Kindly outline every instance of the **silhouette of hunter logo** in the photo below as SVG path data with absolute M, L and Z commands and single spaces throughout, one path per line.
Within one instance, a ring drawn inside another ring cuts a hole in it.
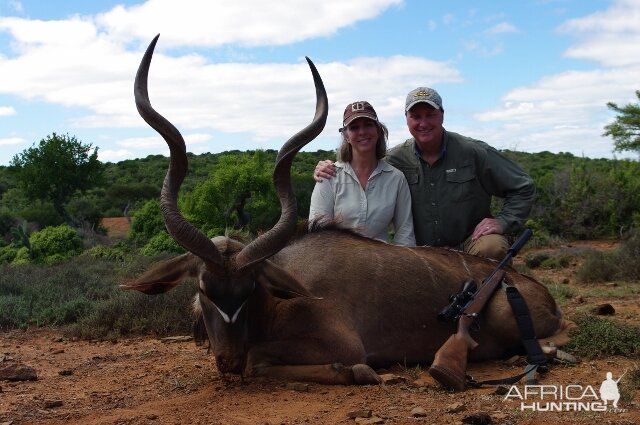
M 599 390 L 601 399 L 607 404 L 608 401 L 613 401 L 613 407 L 617 409 L 618 408 L 617 404 L 620 398 L 620 394 L 618 388 L 618 383 L 626 373 L 626 370 L 618 379 L 614 381 L 612 377 L 613 376 L 611 372 L 607 372 L 606 379 L 602 383 Z

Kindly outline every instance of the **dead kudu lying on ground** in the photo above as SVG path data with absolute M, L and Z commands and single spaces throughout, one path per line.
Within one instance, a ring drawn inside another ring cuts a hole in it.
M 177 207 L 177 195 L 187 169 L 186 149 L 180 132 L 150 107 L 147 90 L 147 76 L 156 38 L 147 50 L 136 76 L 135 95 L 138 109 L 143 118 L 164 137 L 170 147 L 171 161 L 161 194 L 161 207 L 168 232 L 190 252 L 159 264 L 124 287 L 150 294 L 168 291 L 188 277 L 198 278 L 199 290 L 196 301 L 219 371 L 247 376 L 267 376 L 332 384 L 368 384 L 380 382 L 373 368 L 398 364 L 429 363 L 442 343 L 455 331 L 455 326 L 437 321 L 437 312 L 448 303 L 448 296 L 459 291 L 463 282 L 470 277 L 480 281 L 494 269 L 496 262 L 445 249 L 427 247 L 407 248 L 369 239 L 350 231 L 331 227 L 293 237 L 296 227 L 296 201 L 290 183 L 290 165 L 296 153 L 319 134 L 324 126 L 328 110 L 326 93 L 319 75 L 309 60 L 316 88 L 316 113 L 312 123 L 284 144 L 278 155 L 274 172 L 274 182 L 282 207 L 281 217 L 273 228 L 246 245 L 221 235 L 210 240 L 182 216 Z M 479 319 L 480 331 L 472 336 L 481 344 L 470 355 L 471 359 L 497 358 L 519 347 L 518 329 L 503 292 L 498 291 Z M 519 289 L 529 305 L 537 336 L 558 343 L 563 339 L 564 323 L 554 301 L 543 285 L 507 267 L 508 278 Z

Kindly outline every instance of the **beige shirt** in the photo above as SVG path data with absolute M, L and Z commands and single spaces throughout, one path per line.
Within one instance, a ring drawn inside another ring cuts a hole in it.
M 395 230 L 394 243 L 403 245 L 414 246 L 415 240 L 411 207 L 411 195 L 404 174 L 381 159 L 369 178 L 365 189 L 363 190 L 354 171 L 349 163 L 344 163 L 339 161 L 335 163 L 337 173 L 335 177 L 315 184 L 311 199 L 309 220 L 328 219 L 337 219 L 345 226 L 357 229 L 367 236 L 385 241 L 388 241 L 388 228 L 391 223 Z

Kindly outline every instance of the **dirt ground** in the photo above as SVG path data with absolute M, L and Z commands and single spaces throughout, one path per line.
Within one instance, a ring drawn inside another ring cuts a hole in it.
M 636 389 L 633 402 L 619 403 L 619 409 L 604 412 L 582 411 L 544 412 L 521 408 L 520 400 L 497 394 L 495 386 L 468 390 L 462 393 L 452 393 L 442 390 L 423 369 L 398 366 L 387 372 L 399 377 L 381 386 L 333 386 L 293 383 L 254 379 L 243 382 L 236 376 L 222 376 L 216 369 L 212 356 L 187 338 L 167 341 L 150 337 L 124 338 L 116 342 L 66 340 L 58 330 L 33 329 L 0 333 L 0 365 L 16 362 L 31 366 L 37 371 L 37 381 L 0 381 L 0 425 L 39 424 L 358 424 L 365 423 L 404 424 L 450 424 L 473 423 L 514 424 L 640 424 L 640 391 Z M 614 357 L 581 362 L 576 365 L 555 365 L 539 380 L 539 384 L 557 386 L 580 385 L 582 389 L 591 386 L 597 392 L 608 371 L 612 372 L 614 379 L 640 363 L 638 358 Z M 567 311 L 580 305 L 610 302 L 616 310 L 616 318 L 638 324 L 640 297 L 636 295 L 608 300 L 588 294 L 564 307 Z M 470 364 L 468 373 L 478 379 L 489 379 L 513 375 L 522 371 L 521 361 L 511 365 L 503 361 Z M 581 287 L 574 283 L 575 266 L 566 270 L 535 273 L 539 279 L 546 278 L 571 287 L 581 294 Z M 597 248 L 608 249 L 612 244 L 600 243 Z

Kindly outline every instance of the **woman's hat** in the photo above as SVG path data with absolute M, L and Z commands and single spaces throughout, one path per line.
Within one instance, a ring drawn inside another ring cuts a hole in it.
M 362 118 L 362 117 L 371 119 L 377 122 L 378 118 L 376 113 L 374 109 L 369 102 L 365 101 L 356 101 L 346 106 L 343 116 L 343 127 L 338 130 L 341 131 L 346 127 L 353 121 L 358 118 Z

